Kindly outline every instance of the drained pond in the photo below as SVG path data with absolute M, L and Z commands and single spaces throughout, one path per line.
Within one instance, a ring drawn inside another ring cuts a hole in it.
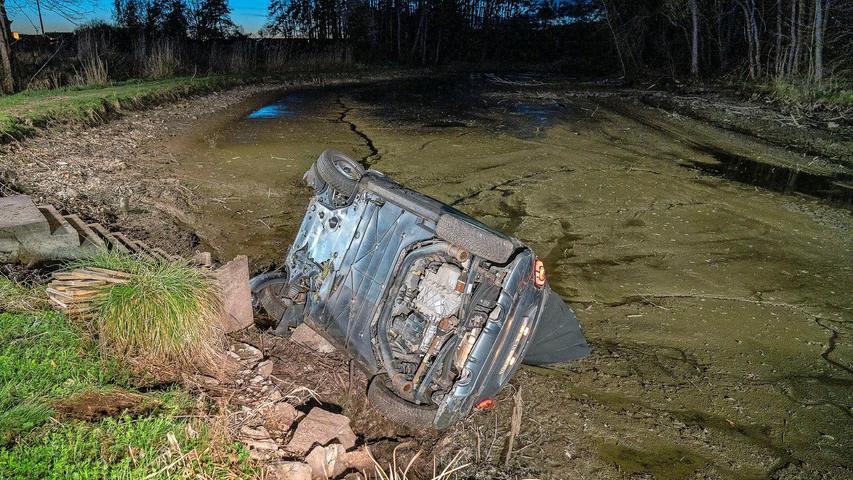
M 301 177 L 322 150 L 334 147 L 407 186 L 426 193 L 524 241 L 544 258 L 551 284 L 576 311 L 594 351 L 590 357 L 566 366 L 523 368 L 512 384 L 524 397 L 524 422 L 514 458 L 522 474 L 526 464 L 544 478 L 600 478 L 652 473 L 656 478 L 713 477 L 746 478 L 808 474 L 813 467 L 824 471 L 853 466 L 853 350 L 851 324 L 853 261 L 850 236 L 851 180 L 849 170 L 643 104 L 637 98 L 601 87 L 576 94 L 534 78 L 473 75 L 449 80 L 407 80 L 273 93 L 252 98 L 215 117 L 198 119 L 192 134 L 177 136 L 164 146 L 165 168 L 196 194 L 192 225 L 202 244 L 223 259 L 246 252 L 256 270 L 280 262 L 301 220 L 309 192 Z M 509 419 L 486 411 L 452 433 L 446 444 L 476 450 L 478 458 L 500 458 L 501 443 L 482 435 L 481 426 L 507 430 Z

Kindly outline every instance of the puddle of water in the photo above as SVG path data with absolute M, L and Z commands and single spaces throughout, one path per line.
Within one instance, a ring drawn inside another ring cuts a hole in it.
M 295 118 L 300 112 L 299 106 L 305 102 L 305 94 L 295 93 L 284 96 L 272 103 L 260 107 L 248 114 L 245 118 L 253 120 L 259 119 Z

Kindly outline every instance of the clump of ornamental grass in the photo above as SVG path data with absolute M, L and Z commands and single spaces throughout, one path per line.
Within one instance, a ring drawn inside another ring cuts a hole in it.
M 48 305 L 47 299 L 42 290 L 37 288 L 30 288 L 21 284 L 0 274 L 0 313 L 4 312 L 21 313 L 31 313 L 39 311 L 47 307 Z
M 221 307 L 218 297 L 218 284 L 209 274 L 182 261 L 151 261 L 124 254 L 105 252 L 69 264 L 70 268 L 87 268 L 94 267 L 128 273 L 126 281 L 102 287 L 92 300 L 88 324 L 93 329 L 102 352 L 130 360 L 134 365 L 167 366 L 180 368 L 211 368 L 222 344 L 222 336 L 219 326 Z

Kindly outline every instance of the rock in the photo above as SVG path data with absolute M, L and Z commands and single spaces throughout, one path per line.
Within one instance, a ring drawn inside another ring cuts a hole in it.
M 260 439 L 244 438 L 240 440 L 245 444 L 251 449 L 258 450 L 270 451 L 274 451 L 278 449 L 278 446 L 276 442 L 270 438 Z
M 253 346 L 245 343 L 236 343 L 231 346 L 231 350 L 239 356 L 242 361 L 252 363 L 258 362 L 263 358 L 263 354 L 260 350 Z
M 241 428 L 240 433 L 244 437 L 256 440 L 262 440 L 269 439 L 270 435 L 266 428 L 262 426 L 255 428 L 246 425 Z
M 299 454 L 306 454 L 314 444 L 327 445 L 332 439 L 337 439 L 346 450 L 355 446 L 356 437 L 350 426 L 350 419 L 346 416 L 332 413 L 315 406 L 298 425 L 294 434 L 287 448 Z
M 303 414 L 297 410 L 290 404 L 286 402 L 280 402 L 272 405 L 266 406 L 260 409 L 259 413 L 264 417 L 267 428 L 279 432 L 285 432 L 289 431 L 294 421 L 300 418 Z
M 212 256 L 210 252 L 196 252 L 192 258 L 193 263 L 200 266 L 206 267 L 210 267 L 212 264 Z
M 221 288 L 220 299 L 222 306 L 222 315 L 221 322 L 224 333 L 229 333 L 244 329 L 254 323 L 251 293 L 249 282 L 249 273 L 248 260 L 245 255 L 241 255 L 213 272 Z
M 335 443 L 325 447 L 321 446 L 316 447 L 306 456 L 305 461 L 310 467 L 314 479 L 324 480 L 337 477 L 341 474 L 348 468 L 344 459 L 346 451 L 342 445 Z
M 272 360 L 267 360 L 262 362 L 257 365 L 257 373 L 265 377 L 269 377 L 272 373 L 273 369 L 273 364 Z
M 360 449 L 362 450 L 354 450 L 346 453 L 343 458 L 347 468 L 349 469 L 362 470 L 372 470 L 374 467 L 374 463 L 372 458 L 366 450 Z
M 272 480 L 311 480 L 312 476 L 312 469 L 308 464 L 301 462 L 289 461 L 275 464 L 268 467 L 268 472 Z
M 310 327 L 303 323 L 297 326 L 290 336 L 290 340 L 307 347 L 320 353 L 331 353 L 335 351 L 335 347 L 330 343 L 311 329 Z

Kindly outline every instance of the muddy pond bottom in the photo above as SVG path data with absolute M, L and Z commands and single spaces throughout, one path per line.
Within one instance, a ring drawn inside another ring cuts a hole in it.
M 576 363 L 545 368 L 523 368 L 512 384 L 523 393 L 525 420 L 509 465 L 503 466 L 501 435 L 509 430 L 510 392 L 495 411 L 480 414 L 448 433 L 448 450 L 466 448 L 472 461 L 503 471 L 546 478 L 732 478 L 799 477 L 817 472 L 837 479 L 853 475 L 853 355 L 851 306 L 850 176 L 848 171 L 807 164 L 795 153 L 642 105 L 628 97 L 567 95 L 562 83 L 506 86 L 475 76 L 446 80 L 406 81 L 298 91 L 252 99 L 214 118 L 200 120 L 193 136 L 177 138 L 166 149 L 177 160 L 167 168 L 200 198 L 193 227 L 204 244 L 223 259 L 246 252 L 257 270 L 279 263 L 300 223 L 309 193 L 300 178 L 321 151 L 333 147 L 406 185 L 450 204 L 528 243 L 545 261 L 551 285 L 575 308 L 594 352 Z M 518 99 L 517 89 L 535 89 L 539 100 Z

